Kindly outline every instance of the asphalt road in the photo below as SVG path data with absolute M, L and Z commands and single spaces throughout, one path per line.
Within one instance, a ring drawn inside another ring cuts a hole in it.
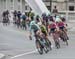
M 31 41 L 30 39 L 29 41 L 28 34 L 29 36 L 28 31 L 23 31 L 25 30 L 18 29 L 14 26 L 13 25 L 3 26 L 1 23 L 0 25 L 0 53 L 1 53 L 5 54 L 6 58 L 4 59 L 51 59 L 49 58 L 54 59 L 68 59 L 66 58 L 71 59 L 75 59 L 75 31 L 71 29 L 71 32 L 70 29 L 68 34 L 70 39 L 68 42 L 69 42 L 69 46 L 67 46 L 61 41 L 60 40 L 61 46 L 61 48 L 60 49 L 56 49 L 54 46 L 54 43 L 51 37 L 49 37 L 52 43 L 53 47 L 52 52 L 51 50 L 48 54 L 38 55 L 40 54 L 36 51 L 35 44 L 35 39 Z

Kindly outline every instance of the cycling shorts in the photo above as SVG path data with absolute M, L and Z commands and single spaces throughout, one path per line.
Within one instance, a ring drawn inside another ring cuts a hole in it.
M 56 28 L 51 28 L 50 31 L 52 33 L 54 33 Z
M 58 28 L 60 29 L 58 30 L 64 30 L 65 27 L 63 26 Z
M 47 32 L 46 31 L 42 31 L 42 33 L 46 36 L 47 36 Z

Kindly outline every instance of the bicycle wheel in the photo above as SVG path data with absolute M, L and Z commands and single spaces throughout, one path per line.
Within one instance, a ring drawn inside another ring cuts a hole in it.
M 48 39 L 46 39 L 48 48 L 51 50 L 52 50 L 51 43 Z
M 57 40 L 56 39 L 55 44 L 56 48 L 59 49 L 60 47 L 59 41 Z
M 56 44 L 56 48 L 59 49 L 60 48 L 60 44 L 58 42 L 54 43 Z
M 60 48 L 59 37 L 59 33 L 57 32 L 55 32 L 53 36 L 55 44 L 55 46 L 58 50 Z
M 49 50 L 47 46 L 43 46 L 45 47 L 43 48 L 46 54 L 47 53 L 49 52 Z
M 68 47 L 68 43 L 67 39 L 68 41 L 68 37 L 63 31 L 63 35 L 64 41 Z
M 49 50 L 48 48 L 49 48 L 47 44 L 46 39 L 43 39 L 44 44 L 43 42 L 43 48 L 46 54 L 47 52 L 48 54 Z
M 29 39 L 32 40 L 32 38 L 33 37 L 29 36 Z
M 37 39 L 36 41 L 36 47 L 40 55 L 41 54 L 42 56 L 43 52 L 43 48 L 42 48 L 40 43 Z

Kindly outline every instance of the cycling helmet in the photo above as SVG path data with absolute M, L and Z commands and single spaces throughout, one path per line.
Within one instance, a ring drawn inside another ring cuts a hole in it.
M 55 22 L 61 22 L 62 20 L 61 19 L 57 17 L 55 20 Z
M 48 16 L 46 14 L 46 13 L 42 13 L 42 17 Z
M 39 18 L 41 16 L 37 15 L 36 14 L 36 18 Z
M 56 18 L 60 18 L 60 16 L 56 16 Z
M 51 16 L 50 12 L 48 15 L 49 16 Z
M 64 18 L 64 15 L 59 16 L 62 18 Z
M 42 22 L 40 22 L 36 23 L 40 26 L 42 25 Z

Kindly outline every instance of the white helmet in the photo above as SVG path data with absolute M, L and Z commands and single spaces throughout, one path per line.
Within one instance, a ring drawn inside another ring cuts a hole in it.
M 62 18 L 65 16 L 63 15 L 59 16 Z
M 61 18 L 58 16 L 56 16 L 56 18 Z
M 41 22 L 36 23 L 40 26 L 41 24 L 42 26 L 42 22 Z
M 56 18 L 55 22 L 61 22 L 62 20 L 60 18 Z

